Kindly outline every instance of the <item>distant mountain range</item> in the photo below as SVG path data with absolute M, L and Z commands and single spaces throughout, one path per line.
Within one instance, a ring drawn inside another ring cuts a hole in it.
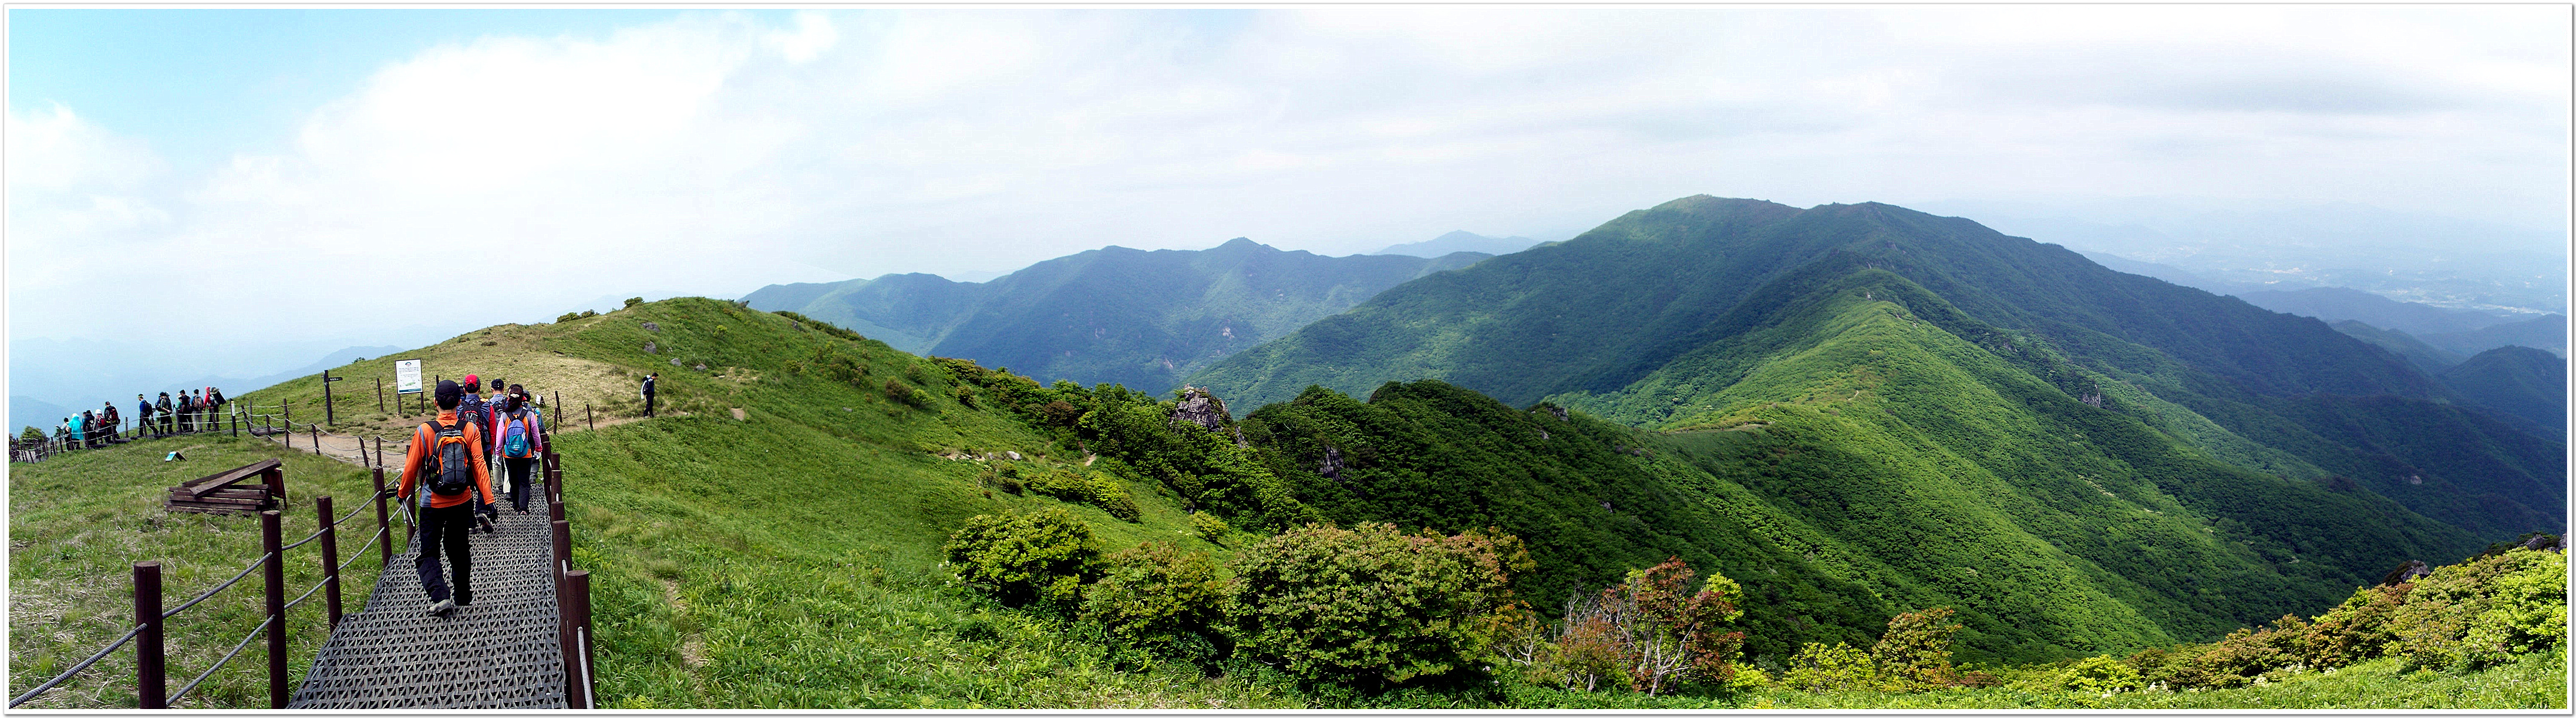
M 844 282 L 770 285 L 743 297 L 755 309 L 793 312 L 851 329 L 905 351 L 970 359 L 1048 381 L 1109 382 L 1156 392 L 1179 387 L 1179 378 L 1211 362 L 1348 308 L 1406 280 L 1474 264 L 1492 255 L 1450 251 L 1433 259 L 1393 254 L 1326 257 L 1303 251 L 1284 251 L 1238 237 L 1212 249 L 1143 251 L 1114 246 L 1045 261 L 984 283 L 963 283 L 925 274 L 892 275 Z
M 1540 240 L 1519 236 L 1496 238 L 1459 230 L 1450 232 L 1426 241 L 1393 245 L 1373 253 L 1379 255 L 1405 255 L 1428 258 L 1437 257 L 1456 252 L 1474 252 L 1492 255 L 1502 255 L 1521 251 L 1540 244 Z
M 1876 204 L 1798 207 L 1701 195 L 1630 213 L 1574 238 L 1399 285 L 1358 306 L 1213 364 L 1188 379 L 1241 406 L 1328 401 L 1309 386 L 1376 400 L 1403 382 L 1438 380 L 1520 407 L 1561 407 L 1673 436 L 1710 436 L 1705 452 L 1675 457 L 1708 471 L 1718 492 L 1744 491 L 1743 516 L 1774 510 L 1811 555 L 1875 556 L 1840 573 L 1916 602 L 2010 608 L 2016 624 L 1970 623 L 1991 650 L 2010 651 L 2016 636 L 2109 644 L 2264 620 L 2290 605 L 2323 605 L 2408 557 L 2456 555 L 2528 531 L 2564 530 L 2565 444 L 2466 405 L 2471 399 L 2402 358 L 2312 320 L 2101 266 L 2063 248 L 2002 235 L 1974 222 Z

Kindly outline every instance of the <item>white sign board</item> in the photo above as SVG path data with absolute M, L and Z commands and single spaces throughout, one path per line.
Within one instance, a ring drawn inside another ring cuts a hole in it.
M 396 362 L 397 384 L 397 394 L 414 394 L 423 392 L 421 376 L 421 360 L 401 360 Z

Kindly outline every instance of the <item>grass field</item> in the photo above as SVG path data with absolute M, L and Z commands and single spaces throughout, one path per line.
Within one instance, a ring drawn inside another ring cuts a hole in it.
M 338 513 L 361 510 L 338 537 L 344 563 L 353 559 L 375 529 L 369 471 L 249 438 L 182 436 L 74 453 L 37 464 L 10 465 L 10 695 L 39 685 L 124 633 L 132 624 L 131 565 L 152 559 L 162 562 L 165 611 L 235 575 L 260 555 L 260 524 L 256 517 L 166 512 L 160 507 L 169 486 L 269 457 L 283 459 L 289 500 L 281 518 L 283 542 L 292 544 L 317 528 L 314 496 L 333 495 Z M 263 619 L 263 588 L 257 572 L 232 588 L 170 620 L 165 630 L 171 693 L 208 668 Z M 133 649 L 115 653 L 26 708 L 109 708 L 135 706 Z M 265 640 L 257 640 L 179 705 L 194 708 L 267 708 Z M 300 681 L 315 650 L 328 638 L 324 594 L 320 593 L 289 611 L 291 680 Z M 343 609 L 352 614 L 364 606 L 380 567 L 375 548 L 368 548 L 343 577 Z M 318 542 L 286 553 L 285 574 L 290 601 L 323 577 Z M 161 461 L 171 450 L 183 450 L 187 461 Z

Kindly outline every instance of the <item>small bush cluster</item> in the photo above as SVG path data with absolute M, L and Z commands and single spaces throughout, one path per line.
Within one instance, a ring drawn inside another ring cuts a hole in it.
M 2240 629 L 2209 645 L 2150 649 L 2133 654 L 2125 661 L 2146 683 L 2181 690 L 2225 689 L 2265 683 L 2312 670 L 2334 669 L 2381 657 L 2396 657 L 2404 669 L 2480 670 L 2532 653 L 2561 650 L 2566 644 L 2565 556 L 2558 552 L 2515 548 L 2486 554 L 2401 584 L 2359 587 L 2345 602 L 2310 621 L 2288 614 L 2261 628 Z
M 555 322 L 560 323 L 572 321 L 583 318 L 593 317 L 599 314 L 593 310 L 584 310 L 577 312 L 568 312 L 558 316 Z
M 1099 630 L 1119 650 L 1207 663 L 1242 654 L 1304 681 L 1379 687 L 1455 674 L 1475 663 L 1492 641 L 1493 614 L 1511 603 L 1508 586 L 1512 573 L 1530 568 L 1529 557 L 1514 538 L 1473 532 L 1457 535 L 1403 532 L 1385 524 L 1362 524 L 1348 529 L 1314 524 L 1275 535 L 1237 553 L 1228 580 L 1208 555 L 1152 541 L 1101 559 L 1091 533 L 1072 512 L 1057 507 L 1030 515 L 975 516 L 950 538 L 946 551 L 959 579 L 1010 606 L 1030 606 L 1060 612 Z
M 1976 673 L 1961 674 L 1951 663 L 1951 641 L 1961 625 L 1947 622 L 1954 614 L 1952 608 L 1940 607 L 1918 612 L 1901 613 L 1891 618 L 1881 639 L 1866 651 L 1839 642 L 1831 646 L 1808 642 L 1792 660 L 1782 680 L 1786 687 L 1809 690 L 1865 689 L 1887 692 L 1911 692 L 1976 684 L 1991 684 L 1992 678 Z
M 1131 522 L 1139 520 L 1140 510 L 1121 482 L 1106 472 L 1072 470 L 1056 468 L 1040 471 L 1026 478 L 1026 490 L 1063 501 L 1089 504 L 1100 508 L 1114 517 Z
M 947 560 L 960 579 L 1012 607 L 1031 606 L 1061 610 L 1079 603 L 1083 587 L 1101 574 L 1099 542 L 1088 525 L 1069 510 L 1058 507 L 1027 514 L 980 515 L 969 518 L 944 547 Z
M 1713 572 L 1694 592 L 1690 590 L 1696 573 L 1676 557 L 1654 566 L 1629 572 L 1623 581 L 1594 596 L 1570 596 L 1550 641 L 1536 616 L 1517 606 L 1496 621 L 1499 660 L 1515 665 L 1524 680 L 1587 691 L 1621 687 L 1655 696 L 1686 683 L 1727 685 L 1735 681 L 1744 633 L 1729 630 L 1742 613 L 1731 598 L 1742 593 L 1736 582 Z

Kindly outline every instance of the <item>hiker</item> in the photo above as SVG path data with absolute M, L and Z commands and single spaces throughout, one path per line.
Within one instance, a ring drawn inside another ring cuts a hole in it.
M 153 429 L 153 406 L 149 399 L 143 394 L 138 393 L 137 438 L 141 438 L 144 433 Z
M 488 437 L 494 436 L 491 423 L 492 407 L 486 404 L 480 394 L 481 383 L 476 375 L 468 374 L 463 378 L 458 413 L 459 418 L 476 426 L 481 430 L 481 435 Z M 497 510 L 490 501 L 491 497 L 487 492 L 485 502 L 477 507 L 477 513 L 497 517 Z M 491 470 L 487 441 L 486 451 L 476 453 L 475 459 L 485 463 L 483 470 L 488 474 Z M 492 530 L 488 521 L 485 525 L 487 533 Z
M 203 407 L 214 426 L 219 426 L 224 422 L 216 416 L 220 408 L 227 401 L 217 388 L 209 386 L 204 389 L 204 399 Z
M 396 496 L 407 503 L 418 493 L 418 567 L 421 583 L 431 603 L 428 614 L 444 617 L 452 614 L 458 606 L 471 606 L 469 529 L 474 520 L 474 507 L 470 506 L 478 488 L 487 508 L 493 497 L 488 470 L 479 458 L 484 453 L 481 427 L 458 416 L 462 391 L 455 382 L 442 380 L 436 385 L 435 400 L 440 410 L 437 419 L 422 425 L 413 433 Z M 453 564 L 453 596 L 441 570 L 441 549 Z
M 104 409 L 100 419 L 107 432 L 106 440 L 111 444 L 121 439 L 122 429 L 122 419 L 112 401 L 107 401 L 103 403 Z
M 175 408 L 170 394 L 166 391 L 160 393 L 156 409 L 160 415 L 160 434 L 167 436 L 175 431 Z
M 495 449 L 507 471 L 511 503 L 518 513 L 528 513 L 529 494 L 532 484 L 531 474 L 535 460 L 543 450 L 544 435 L 541 415 L 527 407 L 523 388 L 513 385 L 504 397 L 503 408 L 496 418 L 501 424 Z
M 644 404 L 643 416 L 649 418 L 654 416 L 655 386 L 658 373 L 649 373 L 642 382 L 641 393 Z
M 196 430 L 194 425 L 195 399 L 184 389 L 178 393 L 178 421 L 180 433 L 190 433 Z
M 74 448 L 88 448 L 87 437 L 88 425 L 94 421 L 91 412 L 84 410 L 79 416 L 67 418 L 70 430 L 70 441 Z

